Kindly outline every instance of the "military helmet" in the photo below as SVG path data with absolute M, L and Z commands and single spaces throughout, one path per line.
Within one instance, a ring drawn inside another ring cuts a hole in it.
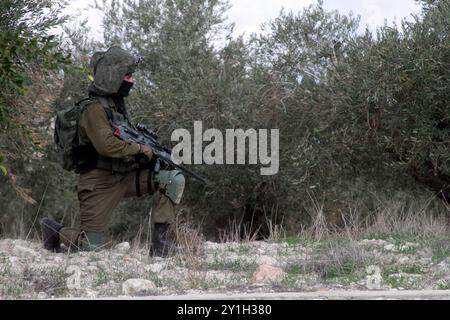
M 88 91 L 101 95 L 107 95 L 115 93 L 119 90 L 123 80 L 126 75 L 134 73 L 141 59 L 142 58 L 134 56 L 118 46 L 113 46 L 105 52 L 95 52 L 90 61 L 90 66 L 94 75 L 94 79 Z

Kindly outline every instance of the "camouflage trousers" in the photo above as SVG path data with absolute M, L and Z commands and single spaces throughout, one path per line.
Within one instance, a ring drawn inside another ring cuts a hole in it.
M 146 196 L 150 194 L 148 179 L 150 179 L 149 170 L 143 170 L 138 173 L 134 172 L 123 174 L 112 173 L 106 170 L 96 169 L 85 174 L 81 174 L 78 178 L 77 189 L 80 208 L 80 223 L 79 228 L 69 228 L 65 227 L 60 230 L 60 239 L 67 247 L 78 247 L 86 234 L 90 235 L 95 238 L 102 237 L 107 230 L 112 217 L 112 213 L 122 199 L 126 198 Z M 158 192 L 153 194 L 152 223 L 172 223 L 175 218 L 175 205 L 170 199 Z M 96 239 L 95 242 L 103 243 L 105 239 Z

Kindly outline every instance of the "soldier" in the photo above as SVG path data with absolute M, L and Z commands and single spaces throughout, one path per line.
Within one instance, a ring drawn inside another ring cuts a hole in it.
M 60 243 L 64 243 L 67 247 L 90 251 L 104 247 L 106 241 L 105 236 L 113 210 L 124 197 L 139 197 L 150 194 L 154 196 L 152 215 L 152 242 L 150 252 L 151 256 L 167 257 L 175 253 L 175 243 L 169 238 L 169 228 L 175 217 L 175 209 L 181 198 L 184 188 L 184 176 L 177 170 L 167 171 L 161 170 L 156 174 L 150 169 L 140 169 L 136 159 L 137 154 L 145 155 L 149 159 L 153 159 L 153 152 L 148 146 L 127 143 L 114 136 L 110 124 L 109 117 L 113 116 L 124 121 L 129 121 L 124 98 L 128 96 L 134 82 L 133 75 L 138 63 L 138 59 L 116 45 L 105 52 L 98 52 L 93 55 L 91 62 L 94 78 L 89 88 L 90 99 L 80 117 L 79 126 L 79 136 L 80 144 L 76 156 L 79 160 L 77 189 L 80 206 L 80 228 L 68 228 L 48 218 L 41 219 L 41 224 L 44 247 L 52 252 L 61 252 Z M 110 109 L 106 108 L 99 101 L 99 97 L 107 98 Z

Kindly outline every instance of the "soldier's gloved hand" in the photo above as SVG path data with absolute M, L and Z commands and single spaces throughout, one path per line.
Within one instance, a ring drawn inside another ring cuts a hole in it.
M 140 145 L 140 149 L 139 153 L 146 155 L 149 158 L 147 159 L 151 159 L 153 156 L 153 152 L 151 148 L 146 145 Z

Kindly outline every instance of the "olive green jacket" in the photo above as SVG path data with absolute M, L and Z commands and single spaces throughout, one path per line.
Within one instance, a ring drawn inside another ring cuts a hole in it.
M 81 144 L 84 145 L 92 144 L 96 151 L 100 156 L 97 163 L 97 168 L 109 170 L 124 173 L 132 171 L 136 168 L 133 156 L 139 154 L 140 148 L 138 144 L 131 144 L 121 140 L 113 135 L 112 129 L 107 115 L 101 104 L 97 101 L 93 101 L 87 105 L 81 116 L 80 121 L 79 135 Z

